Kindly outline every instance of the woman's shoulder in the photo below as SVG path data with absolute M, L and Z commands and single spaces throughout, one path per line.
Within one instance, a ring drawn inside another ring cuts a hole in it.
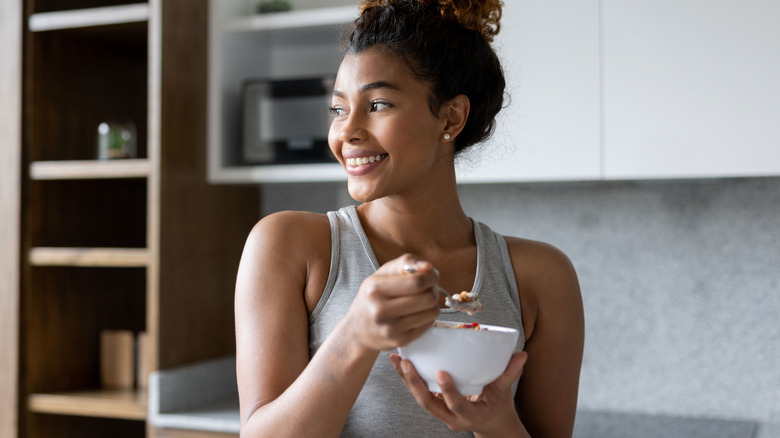
M 331 254 L 331 236 L 328 215 L 299 211 L 283 211 L 267 215 L 257 222 L 247 238 L 240 265 L 236 292 L 243 290 L 252 295 L 257 291 L 266 292 L 284 289 L 305 291 L 305 303 L 310 311 L 316 303 L 327 279 Z M 283 294 L 287 296 L 304 296 L 295 294 Z
M 309 238 L 311 234 L 317 235 L 321 234 L 324 230 L 329 229 L 329 220 L 326 214 L 317 213 L 305 211 L 297 211 L 288 210 L 271 213 L 265 216 L 256 223 L 251 234 L 270 235 L 265 237 L 283 237 L 288 239 L 296 236 L 305 235 Z
M 543 277 L 551 275 L 575 275 L 573 264 L 568 256 L 556 246 L 545 242 L 523 238 L 508 236 L 504 236 L 506 241 L 515 271 L 522 272 L 524 276 L 539 277 Z
M 287 226 L 315 226 L 329 223 L 328 220 L 327 214 L 317 213 L 306 211 L 285 210 L 272 213 L 265 216 L 259 221 L 257 225 L 264 226 L 282 227 Z
M 535 240 L 505 236 L 522 304 L 530 314 L 534 322 L 540 314 L 545 313 L 549 316 L 555 315 L 563 319 L 579 315 L 582 311 L 582 301 L 578 277 L 572 261 L 563 251 L 551 244 Z M 544 311 L 549 308 L 551 312 Z
M 283 254 L 288 257 L 297 254 L 301 255 L 312 254 L 311 250 L 324 246 L 330 247 L 330 226 L 328 216 L 324 214 L 304 211 L 281 211 L 267 215 L 257 222 L 248 236 L 247 245 L 257 246 Z

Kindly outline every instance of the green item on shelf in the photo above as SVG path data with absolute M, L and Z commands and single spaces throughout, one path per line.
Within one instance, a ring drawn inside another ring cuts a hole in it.
M 266 13 L 273 12 L 288 11 L 292 9 L 290 2 L 286 0 L 268 0 L 266 1 L 262 1 L 258 4 L 257 9 L 257 13 Z

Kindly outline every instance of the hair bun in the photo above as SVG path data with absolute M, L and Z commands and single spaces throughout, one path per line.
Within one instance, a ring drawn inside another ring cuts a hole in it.
M 501 0 L 415 0 L 422 4 L 434 4 L 438 6 L 444 18 L 455 21 L 465 28 L 479 32 L 487 41 L 492 42 L 494 38 L 500 31 L 500 21 L 502 17 L 502 10 L 503 4 Z M 376 6 L 380 7 L 411 0 L 363 0 L 360 5 L 360 11 Z
M 502 10 L 503 4 L 501 0 L 418 0 L 423 3 L 432 2 L 440 5 L 442 15 L 446 18 L 457 20 L 464 27 L 481 33 L 491 43 L 500 30 L 500 22 L 502 15 Z

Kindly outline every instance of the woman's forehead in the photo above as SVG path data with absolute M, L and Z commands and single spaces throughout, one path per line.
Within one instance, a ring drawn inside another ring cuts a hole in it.
M 342 61 L 336 80 L 335 89 L 345 91 L 349 90 L 354 91 L 366 88 L 375 88 L 377 84 L 401 90 L 407 88 L 410 83 L 417 82 L 402 58 L 389 52 L 376 49 L 371 49 L 363 52 L 347 54 Z

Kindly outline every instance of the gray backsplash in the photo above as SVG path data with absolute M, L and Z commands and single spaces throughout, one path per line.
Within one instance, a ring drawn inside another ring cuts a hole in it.
M 586 347 L 581 380 L 579 407 L 589 410 L 756 420 L 780 423 L 780 185 L 780 178 L 672 181 L 505 184 L 473 184 L 460 187 L 464 207 L 470 215 L 502 233 L 546 241 L 568 253 L 579 273 L 586 314 Z M 343 183 L 264 185 L 261 205 L 264 213 L 286 209 L 301 209 L 322 212 L 353 203 Z

